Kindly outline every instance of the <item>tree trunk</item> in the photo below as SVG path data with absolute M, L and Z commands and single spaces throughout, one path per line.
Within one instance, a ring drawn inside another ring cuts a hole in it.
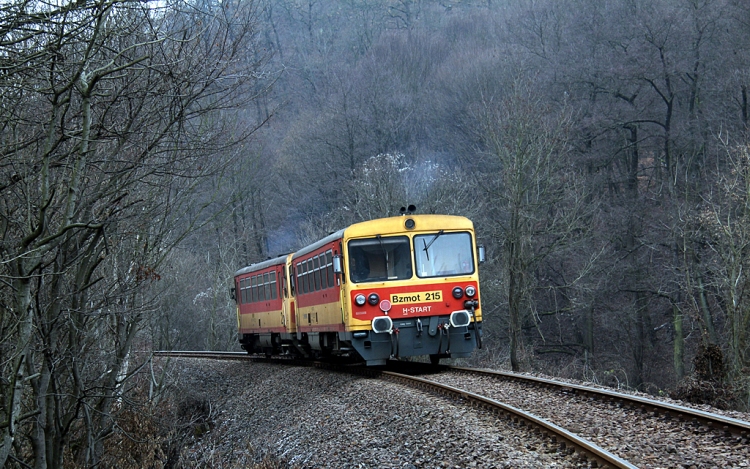
M 703 277 L 701 272 L 697 270 L 696 279 L 698 283 L 698 289 L 699 303 L 703 318 L 703 326 L 708 336 L 709 344 L 719 344 L 715 328 L 711 311 L 707 300 L 705 288 L 703 282 Z
M 594 348 L 594 304 L 592 304 L 586 311 L 584 319 L 584 336 L 583 338 L 585 354 L 585 365 L 590 368 L 593 364 Z
M 674 354 L 674 367 L 677 380 L 682 380 L 684 376 L 684 344 L 683 321 L 683 316 L 677 305 L 672 304 L 674 323 L 674 348 L 673 346 Z
M 13 264 L 15 268 L 13 273 L 15 277 L 13 283 L 15 294 L 15 309 L 19 317 L 19 324 L 15 350 L 17 354 L 14 360 L 13 374 L 4 399 L 3 408 L 6 420 L 5 424 L 2 428 L 1 438 L 3 445 L 0 449 L 0 467 L 5 467 L 8 458 L 15 438 L 16 426 L 21 415 L 23 391 L 23 383 L 27 375 L 26 363 L 32 336 L 34 315 L 31 294 L 31 278 L 26 272 L 24 259 L 18 259 Z

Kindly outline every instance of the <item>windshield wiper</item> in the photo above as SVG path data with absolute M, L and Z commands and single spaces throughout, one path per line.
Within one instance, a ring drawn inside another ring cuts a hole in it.
M 424 247 L 423 250 L 425 251 L 428 262 L 429 260 L 429 254 L 428 250 L 430 246 L 434 243 L 437 238 L 444 233 L 444 230 L 440 230 L 436 236 L 428 243 L 423 239 L 423 243 Z
M 385 247 L 382 238 L 383 237 L 379 234 L 377 234 L 376 237 L 378 240 L 385 257 L 385 261 L 387 267 L 388 264 L 388 252 Z

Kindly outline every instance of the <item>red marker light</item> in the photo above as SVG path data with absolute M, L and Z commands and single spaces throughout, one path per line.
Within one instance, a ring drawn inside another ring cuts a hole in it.
M 391 303 L 389 300 L 385 299 L 380 302 L 380 309 L 384 312 L 388 312 L 391 308 Z

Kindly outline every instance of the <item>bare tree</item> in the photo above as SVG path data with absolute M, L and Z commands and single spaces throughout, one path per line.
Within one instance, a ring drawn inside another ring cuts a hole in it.
M 563 109 L 556 112 L 546 107 L 521 83 L 517 83 L 502 96 L 487 94 L 477 106 L 478 132 L 482 140 L 485 154 L 493 160 L 496 171 L 495 183 L 486 180 L 496 204 L 495 220 L 498 240 L 504 245 L 503 258 L 507 287 L 511 367 L 519 371 L 521 364 L 518 353 L 523 344 L 521 332 L 525 321 L 535 322 L 534 273 L 543 260 L 571 240 L 574 234 L 581 234 L 585 213 L 581 203 L 565 191 L 575 187 L 575 176 L 570 167 L 568 136 L 570 118 Z
M 161 279 L 160 266 L 168 250 L 189 231 L 200 207 L 191 207 L 187 196 L 197 181 L 227 164 L 223 151 L 248 135 L 254 126 L 229 128 L 230 109 L 252 100 L 247 87 L 258 80 L 259 63 L 247 59 L 247 50 L 252 48 L 254 16 L 251 3 L 232 9 L 208 4 L 170 5 L 160 10 L 126 0 L 93 0 L 56 7 L 49 5 L 31 9 L 24 1 L 4 6 L 4 71 L 0 79 L 3 130 L 0 199 L 2 321 L 0 404 L 0 466 L 11 460 L 37 467 L 63 467 L 66 442 L 75 441 L 73 455 L 78 465 L 95 466 L 100 462 L 104 441 L 115 429 L 116 400 L 126 392 L 125 382 L 139 368 L 130 351 L 145 318 L 155 306 L 146 286 Z
M 704 196 L 703 210 L 697 215 L 696 220 L 710 256 L 715 260 L 711 264 L 711 278 L 715 279 L 715 286 L 721 299 L 720 304 L 726 316 L 726 339 L 728 355 L 727 369 L 731 379 L 741 393 L 740 399 L 746 406 L 750 401 L 750 381 L 747 371 L 750 366 L 750 280 L 748 276 L 750 253 L 750 149 L 745 145 L 734 148 L 727 146 L 729 168 L 719 168 L 717 175 L 718 184 L 715 191 L 711 191 Z

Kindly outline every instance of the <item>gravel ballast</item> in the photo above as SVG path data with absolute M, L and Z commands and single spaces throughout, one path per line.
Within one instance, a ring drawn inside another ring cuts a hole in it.
M 246 467 L 264 458 L 283 463 L 280 467 L 323 468 L 538 468 L 589 467 L 586 462 L 561 454 L 551 442 L 506 419 L 449 399 L 387 381 L 360 377 L 311 368 L 273 365 L 248 362 L 226 362 L 196 359 L 177 359 L 173 361 L 179 369 L 180 398 L 207 402 L 212 423 L 208 431 L 192 438 L 181 452 L 181 465 L 195 467 Z

